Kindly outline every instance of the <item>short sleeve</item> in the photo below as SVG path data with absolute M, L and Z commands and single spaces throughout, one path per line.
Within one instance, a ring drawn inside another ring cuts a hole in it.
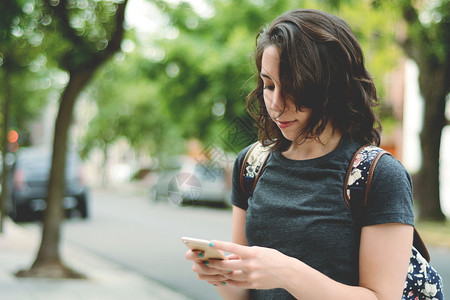
M 245 157 L 251 146 L 251 145 L 242 150 L 237 156 L 233 167 L 232 178 L 231 199 L 231 203 L 236 206 L 245 210 L 247 210 L 248 206 L 248 196 L 244 192 L 241 187 L 240 179 L 240 175 L 242 167 Z
M 390 155 L 383 155 L 380 159 L 375 167 L 367 201 L 366 216 L 363 222 L 363 226 L 373 225 L 387 223 L 402 223 L 414 226 L 413 200 L 412 193 L 412 181 L 410 176 L 402 164 Z

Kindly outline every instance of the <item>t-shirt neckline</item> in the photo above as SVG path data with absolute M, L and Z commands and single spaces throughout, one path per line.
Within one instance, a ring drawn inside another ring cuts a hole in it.
M 333 150 L 326 154 L 322 156 L 310 159 L 298 160 L 291 159 L 286 157 L 279 151 L 274 151 L 273 154 L 274 158 L 282 163 L 289 165 L 298 164 L 304 165 L 308 165 L 313 164 L 332 159 L 344 146 L 346 144 L 348 144 L 345 137 L 343 136 L 339 142 L 338 146 Z

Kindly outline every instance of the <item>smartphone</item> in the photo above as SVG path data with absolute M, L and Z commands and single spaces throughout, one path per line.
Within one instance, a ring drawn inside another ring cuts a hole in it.
M 225 255 L 220 251 L 212 248 L 209 245 L 210 241 L 201 239 L 192 238 L 186 237 L 182 237 L 181 239 L 184 244 L 189 248 L 192 250 L 199 250 L 204 252 L 204 256 L 202 260 L 216 259 L 217 260 L 223 260 L 227 259 Z

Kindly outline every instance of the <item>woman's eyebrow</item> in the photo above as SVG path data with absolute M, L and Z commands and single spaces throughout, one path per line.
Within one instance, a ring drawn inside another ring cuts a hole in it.
M 261 72 L 260 75 L 262 77 L 264 77 L 270 80 L 272 80 L 272 78 L 268 75 L 266 74 Z

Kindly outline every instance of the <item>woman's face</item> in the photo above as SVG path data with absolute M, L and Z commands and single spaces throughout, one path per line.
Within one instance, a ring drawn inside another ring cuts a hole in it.
M 301 111 L 297 110 L 293 99 L 283 99 L 283 96 L 281 92 L 279 69 L 280 65 L 280 56 L 279 49 L 275 46 L 269 46 L 264 51 L 262 57 L 261 69 L 260 76 L 264 82 L 263 96 L 266 108 L 271 118 L 277 125 L 285 138 L 292 141 L 296 139 L 300 133 L 308 123 L 312 113 L 311 109 L 303 108 Z

